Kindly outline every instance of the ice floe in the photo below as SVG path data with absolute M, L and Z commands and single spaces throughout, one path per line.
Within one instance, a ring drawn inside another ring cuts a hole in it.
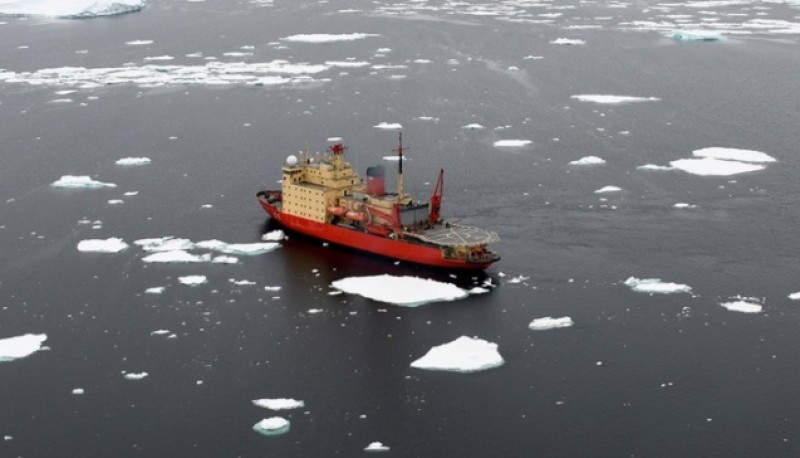
M 74 388 L 71 393 L 74 395 L 81 395 L 85 394 L 85 390 L 82 388 Z
M 364 448 L 364 451 L 369 453 L 382 452 L 386 452 L 390 451 L 390 447 L 385 445 L 378 441 L 374 441 L 376 442 L 371 442 L 368 446 Z
M 759 313 L 763 311 L 763 306 L 757 298 L 736 296 L 730 301 L 720 303 L 720 305 L 728 310 L 744 313 Z
M 789 294 L 788 297 L 789 299 L 794 300 L 800 300 L 800 292 L 794 292 L 796 293 Z
M 133 243 L 139 246 L 146 252 L 153 253 L 141 259 L 145 262 L 154 263 L 201 263 L 205 262 L 229 264 L 238 263 L 238 258 L 231 256 L 220 256 L 212 257 L 211 253 L 195 254 L 188 252 L 192 250 L 199 250 L 214 251 L 228 255 L 254 256 L 272 251 L 281 246 L 279 242 L 286 236 L 281 230 L 275 230 L 262 235 L 264 242 L 244 243 L 229 243 L 214 239 L 194 242 L 189 239 L 172 237 L 150 238 L 136 240 Z
M 674 170 L 674 168 L 670 166 L 664 166 L 653 164 L 645 164 L 643 165 L 635 167 L 639 170 L 652 171 L 667 171 Z
M 516 148 L 528 146 L 532 144 L 532 140 L 522 139 L 507 139 L 495 141 L 493 145 L 496 147 L 505 148 Z
M 150 375 L 146 372 L 140 372 L 136 373 L 124 373 L 123 377 L 128 380 L 134 380 L 136 381 L 141 380 L 149 376 Z
M 281 38 L 282 41 L 301 43 L 308 43 L 317 44 L 322 43 L 345 42 L 360 40 L 372 37 L 377 37 L 380 35 L 367 33 L 350 33 L 346 34 L 297 34 Z
M 724 160 L 745 162 L 752 163 L 763 163 L 776 162 L 775 158 L 765 153 L 758 151 L 742 149 L 722 147 L 707 147 L 693 151 L 693 155 L 697 157 L 710 158 Z
M 581 95 L 572 95 L 571 98 L 584 102 L 591 102 L 601 104 L 618 104 L 638 102 L 656 101 L 660 101 L 660 98 L 652 97 L 639 97 L 631 96 L 607 95 L 579 94 Z
M 146 4 L 146 0 L 5 0 L 0 2 L 0 15 L 10 15 L 41 16 L 65 18 L 88 18 L 92 17 L 117 15 L 141 10 Z
M 273 242 L 251 243 L 228 243 L 216 239 L 197 242 L 195 248 L 212 250 L 226 254 L 233 254 L 251 256 L 266 253 L 275 250 L 281 244 Z
M 277 417 L 264 418 L 253 426 L 253 430 L 263 435 L 270 436 L 283 434 L 289 431 L 290 427 L 290 422 L 285 418 L 275 416 Z
M 573 326 L 574 323 L 570 316 L 560 317 L 560 318 L 545 317 L 534 319 L 529 325 L 530 330 L 545 330 L 569 327 Z
M 404 127 L 399 123 L 394 123 L 382 122 L 372 127 L 379 129 L 386 130 L 400 130 Z
M 202 285 L 207 283 L 207 277 L 203 275 L 191 275 L 187 276 L 183 276 L 178 278 L 178 280 L 181 284 L 192 287 Z
M 622 191 L 622 188 L 615 186 L 614 186 L 608 185 L 610 186 L 605 186 L 601 188 L 594 191 L 595 194 L 601 194 L 605 193 L 618 192 Z
M 393 276 L 386 274 L 373 276 L 350 277 L 331 282 L 332 287 L 350 294 L 356 294 L 377 301 L 408 307 L 414 307 L 433 302 L 450 301 L 464 298 L 469 295 L 466 291 L 452 284 L 440 282 L 433 280 L 410 276 Z
M 482 130 L 486 127 L 478 123 L 471 123 L 461 127 L 463 128 L 461 129 L 476 130 Z
M 562 45 L 583 45 L 587 43 L 583 40 L 579 39 L 559 38 L 554 40 L 550 41 L 551 44 Z
M 601 165 L 606 163 L 605 160 L 597 156 L 586 156 L 580 159 L 574 160 L 569 162 L 570 165 Z
M 673 208 L 680 209 L 692 209 L 697 208 L 697 205 L 682 202 L 678 202 L 678 203 L 673 204 Z
M 411 367 L 420 369 L 466 373 L 470 373 L 489 369 L 501 366 L 505 362 L 498 351 L 497 344 L 474 337 L 461 336 L 454 341 L 431 348 L 424 356 L 412 362 Z
M 703 176 L 728 176 L 757 171 L 766 169 L 764 165 L 727 160 L 723 160 L 712 158 L 701 158 L 697 159 L 691 158 L 681 159 L 669 162 L 671 167 L 691 174 Z
M 64 175 L 58 180 L 51 184 L 52 187 L 74 189 L 80 189 L 111 188 L 115 188 L 117 184 L 97 181 L 88 176 L 83 175 L 81 176 Z
M 290 398 L 282 398 L 268 399 L 258 399 L 252 401 L 254 405 L 272 410 L 284 410 L 302 408 L 305 406 L 304 401 Z
M 142 262 L 153 263 L 196 263 L 211 262 L 213 257 L 209 254 L 196 255 L 183 250 L 172 250 L 170 251 L 162 251 L 151 254 L 142 258 Z
M 624 284 L 634 291 L 643 293 L 656 294 L 691 293 L 692 289 L 689 285 L 668 282 L 664 282 L 657 278 L 651 278 L 641 279 L 634 277 L 630 277 L 624 281 Z
M 77 249 L 82 252 L 111 253 L 117 253 L 125 250 L 130 246 L 120 238 L 112 238 L 114 237 L 106 239 L 89 239 L 80 241 L 77 245 Z
M 46 334 L 24 334 L 24 335 L 0 339 L 0 362 L 7 362 L 27 357 L 36 352 L 42 350 L 42 344 L 47 338 Z
M 152 287 L 145 289 L 144 293 L 148 294 L 152 294 L 156 295 L 158 294 L 162 294 L 166 288 L 162 286 L 158 286 L 160 287 Z
M 719 41 L 724 39 L 724 35 L 720 31 L 706 30 L 676 30 L 670 33 L 671 38 L 677 41 Z
M 126 157 L 120 159 L 115 162 L 116 165 L 125 166 L 135 166 L 146 165 L 151 163 L 151 159 L 147 157 Z

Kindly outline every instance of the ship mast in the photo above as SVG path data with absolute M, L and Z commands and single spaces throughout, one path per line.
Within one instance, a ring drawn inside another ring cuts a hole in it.
M 397 191 L 397 201 L 399 204 L 402 200 L 404 191 L 403 186 L 403 156 L 402 135 L 402 131 L 399 134 L 399 144 L 396 150 L 398 154 L 399 158 L 398 164 Z

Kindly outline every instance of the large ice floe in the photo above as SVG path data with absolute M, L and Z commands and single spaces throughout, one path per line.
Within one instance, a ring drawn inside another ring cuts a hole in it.
M 80 176 L 64 175 L 58 180 L 50 184 L 53 187 L 71 189 L 85 189 L 108 188 L 115 188 L 117 184 L 98 181 L 93 179 L 89 176 L 82 175 Z
M 574 323 L 570 316 L 568 316 L 557 318 L 545 317 L 534 319 L 529 325 L 529 329 L 534 330 L 547 330 L 568 327 L 572 327 Z
M 80 241 L 77 246 L 78 251 L 84 252 L 107 253 L 117 253 L 123 251 L 128 248 L 129 245 L 120 238 L 112 238 L 114 237 L 106 239 L 89 239 Z
M 284 418 L 275 416 L 277 417 L 272 417 L 263 419 L 254 425 L 253 430 L 265 436 L 273 436 L 283 434 L 289 431 L 290 427 L 290 421 Z
M 728 301 L 719 303 L 720 305 L 728 310 L 744 313 L 762 313 L 763 307 L 758 298 L 749 297 L 735 296 Z
M 660 101 L 660 98 L 652 97 L 621 96 L 619 95 L 605 95 L 583 94 L 572 95 L 571 98 L 584 102 L 591 102 L 601 104 L 620 104 L 637 102 Z
M 766 163 L 776 162 L 775 158 L 763 152 L 743 149 L 719 147 L 709 147 L 693 151 L 693 158 L 681 159 L 669 162 L 671 167 L 692 174 L 704 176 L 728 176 L 766 169 Z
M 689 285 L 669 282 L 664 282 L 657 278 L 651 278 L 641 279 L 633 277 L 630 277 L 623 282 L 633 291 L 650 294 L 664 294 L 687 293 L 692 293 L 692 289 Z
M 464 298 L 468 296 L 468 292 L 452 284 L 440 282 L 433 280 L 410 276 L 392 276 L 384 273 L 384 275 L 353 277 L 344 278 L 331 283 L 331 287 L 335 288 L 349 294 L 356 294 L 372 300 L 408 307 L 414 307 L 433 302 L 450 301 Z
M 229 243 L 214 239 L 196 242 L 183 238 L 167 237 L 140 239 L 133 242 L 149 254 L 141 259 L 145 262 L 150 263 L 222 263 L 227 264 L 239 262 L 234 256 L 214 256 L 207 251 L 213 251 L 229 255 L 253 256 L 263 254 L 274 250 L 281 246 L 279 242 L 284 238 L 284 233 L 278 229 L 267 233 L 262 236 L 262 240 L 270 241 L 247 243 Z M 202 250 L 208 252 L 196 254 L 189 250 Z
M 470 373 L 489 369 L 501 366 L 505 362 L 498 351 L 496 344 L 474 337 L 461 336 L 454 341 L 431 348 L 424 356 L 412 362 L 411 367 L 419 369 L 465 373 Z
M 272 410 L 284 410 L 300 408 L 304 407 L 305 405 L 304 401 L 290 398 L 277 398 L 271 399 L 265 398 L 263 399 L 257 399 L 252 401 L 253 404 L 259 407 L 266 408 Z
M 89 18 L 93 17 L 117 15 L 141 10 L 146 4 L 146 0 L 0 0 L 0 15 L 35 16 L 42 16 L 64 18 Z
M 0 339 L 0 362 L 7 362 L 27 357 L 42 349 L 42 344 L 47 338 L 46 334 L 26 334 L 24 335 Z

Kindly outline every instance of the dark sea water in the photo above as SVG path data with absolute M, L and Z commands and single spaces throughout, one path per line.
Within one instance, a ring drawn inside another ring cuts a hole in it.
M 0 367 L 0 457 L 295 457 L 358 456 L 374 440 L 391 447 L 388 456 L 431 457 L 799 456 L 800 443 L 800 304 L 787 296 L 800 290 L 799 128 L 800 124 L 800 8 L 790 3 L 708 2 L 684 5 L 654 2 L 479 2 L 413 1 L 249 2 L 152 0 L 142 12 L 85 20 L 1 17 L 0 44 L 0 76 L 0 339 L 29 333 L 46 334 L 48 349 Z M 398 132 L 373 128 L 381 122 L 401 123 L 407 146 L 406 186 L 418 199 L 427 198 L 439 167 L 445 167 L 444 216 L 498 231 L 501 260 L 484 275 L 433 271 L 356 253 L 291 234 L 277 251 L 240 259 L 240 264 L 145 264 L 138 246 L 115 254 L 78 252 L 80 240 L 119 237 L 126 241 L 169 236 L 250 244 L 275 227 L 255 202 L 255 191 L 276 185 L 284 157 L 304 148 L 322 150 L 328 137 L 343 136 L 351 162 L 360 172 L 392 153 Z M 365 62 L 364 66 L 330 67 L 305 81 L 277 85 L 113 82 L 78 88 L 66 78 L 37 81 L 26 72 L 59 67 L 107 68 L 205 65 L 209 56 L 220 62 L 315 64 L 337 61 Z M 437 279 L 468 288 L 488 280 L 497 286 L 487 294 L 407 309 L 350 295 L 328 296 L 332 280 L 383 273 Z M 421 371 L 408 366 L 431 348 L 466 334 L 497 343 L 505 365 L 474 374 Z M 761 151 L 777 159 L 762 171 L 724 177 L 636 169 L 645 163 L 664 165 L 710 146 Z M 691 285 L 693 294 L 637 294 L 622 283 L 631 276 Z M 718 25 L 723 41 L 678 42 L 668 36 L 683 20 L 695 29 Z M 90 175 L 117 188 L 65 190 L 49 186 L 63 175 Z M 293 34 L 375 34 L 354 41 L 310 44 L 280 40 Z M 267 438 L 251 430 L 257 421 L 276 414 L 292 421 L 289 433 Z M 660 98 L 655 101 L 610 105 L 578 101 L 578 94 L 605 94 Z M 252 405 L 252 399 L 301 398 L 306 407 L 274 413 Z M 537 332 L 527 328 L 532 319 L 571 316 L 574 327 Z M 762 313 L 740 313 L 719 306 L 737 296 L 758 298 Z M 206 274 L 209 283 L 191 289 L 178 283 L 178 276 Z M 139 167 L 115 166 L 117 158 L 147 156 L 153 163 Z M 607 160 L 603 166 L 576 166 L 567 163 L 593 154 Z M 533 141 L 521 149 L 494 147 L 503 138 Z M 557 38 L 584 39 L 583 45 L 552 45 Z M 142 381 L 125 380 L 123 372 L 148 372 Z M 150 334 L 160 328 L 176 333 L 175 340 Z M 595 194 L 608 184 L 622 188 L 618 193 Z M 143 293 L 155 285 L 167 287 L 161 295 Z M 788 21 L 770 28 L 755 20 Z M 256 285 L 235 286 L 229 279 L 254 281 Z M 486 129 L 463 129 L 474 122 Z

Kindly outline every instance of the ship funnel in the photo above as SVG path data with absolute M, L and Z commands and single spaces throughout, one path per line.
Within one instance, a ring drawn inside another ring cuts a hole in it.
M 377 166 L 367 167 L 366 178 L 366 191 L 368 194 L 381 196 L 385 195 L 385 170 L 383 166 L 379 165 Z

